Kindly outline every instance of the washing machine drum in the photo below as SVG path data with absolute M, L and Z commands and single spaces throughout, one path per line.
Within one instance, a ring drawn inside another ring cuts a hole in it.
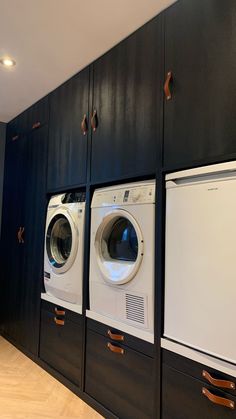
M 56 273 L 63 273 L 67 271 L 72 265 L 75 259 L 78 247 L 78 233 L 73 221 L 69 214 L 65 211 L 66 212 L 61 212 L 53 216 L 49 224 L 47 229 L 46 240 L 46 248 L 47 256 L 51 266 L 52 270 Z
M 128 282 L 135 277 L 143 258 L 143 248 L 144 246 L 142 234 L 139 225 L 135 219 L 128 211 L 122 210 L 113 210 L 104 217 L 95 235 L 95 246 L 98 265 L 101 272 L 105 280 L 109 283 L 115 285 L 123 284 Z

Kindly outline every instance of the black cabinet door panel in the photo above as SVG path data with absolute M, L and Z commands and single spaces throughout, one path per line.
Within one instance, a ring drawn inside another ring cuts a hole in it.
M 161 18 L 157 17 L 122 42 L 94 63 L 94 78 L 93 109 L 97 109 L 98 127 L 92 138 L 92 151 L 91 178 L 93 182 L 105 181 L 138 175 L 155 173 L 160 143 L 160 114 L 162 99 L 161 77 L 162 69 L 162 43 Z
M 90 395 L 120 418 L 125 419 L 139 419 L 152 418 L 154 414 L 154 360 L 131 349 L 115 343 L 88 329 L 87 334 L 85 381 L 85 391 Z M 113 346 L 123 349 L 124 353 L 122 354 L 112 352 L 107 346 L 109 341 Z
M 49 135 L 48 174 L 48 190 L 54 190 L 83 183 L 86 181 L 87 138 L 81 131 L 81 121 L 86 113 L 88 117 L 89 72 L 89 69 L 87 68 L 58 88 L 50 94 L 50 112 Z
M 165 103 L 164 132 L 164 165 L 166 169 L 182 168 L 195 164 L 221 161 L 236 155 L 236 128 L 235 119 L 236 97 L 236 81 L 235 77 L 236 67 L 236 2 L 232 0 L 225 1 L 217 0 L 180 0 L 165 12 L 165 72 L 173 71 L 173 83 L 171 87 L 173 98 Z
M 164 364 L 163 369 L 162 396 L 162 419 L 232 419 L 236 417 L 236 398 L 205 383 L 192 377 L 177 371 Z M 235 408 L 233 409 L 216 404 L 209 400 L 202 392 L 204 388 L 212 394 L 218 397 L 223 398 L 234 404 Z

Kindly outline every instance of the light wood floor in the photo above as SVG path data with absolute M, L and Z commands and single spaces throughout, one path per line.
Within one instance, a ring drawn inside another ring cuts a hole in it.
M 102 417 L 70 391 L 5 340 L 0 336 L 0 419 L 52 419 L 56 418 L 65 419 L 98 419 Z

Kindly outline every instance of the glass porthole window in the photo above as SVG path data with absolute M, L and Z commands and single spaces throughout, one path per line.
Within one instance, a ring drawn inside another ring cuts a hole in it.
M 52 266 L 56 268 L 60 268 L 64 266 L 68 260 L 70 256 L 72 247 L 72 231 L 71 226 L 68 219 L 62 214 L 57 214 L 59 215 L 54 216 L 50 223 L 47 231 L 46 244 L 47 252 L 49 260 Z

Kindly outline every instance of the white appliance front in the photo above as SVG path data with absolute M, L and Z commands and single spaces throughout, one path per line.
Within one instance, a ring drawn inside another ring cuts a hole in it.
M 172 174 L 166 177 L 166 222 L 165 301 L 164 336 L 170 339 L 232 363 L 236 363 L 236 335 L 233 324 L 236 314 L 235 296 L 236 292 L 236 161 Z
M 82 313 L 82 285 L 83 267 L 84 237 L 85 202 L 83 193 L 72 193 L 70 194 L 63 194 L 52 197 L 49 203 L 47 216 L 45 238 L 44 265 L 44 283 L 47 296 L 54 298 L 79 306 Z M 76 310 L 78 313 L 78 306 Z
M 153 342 L 154 318 L 154 248 L 155 226 L 155 183 L 152 181 L 118 186 L 95 191 L 92 204 L 90 263 L 90 309 L 87 313 L 88 316 L 108 324 L 113 318 L 115 326 L 126 332 L 125 325 L 127 325 L 127 332 L 137 336 L 137 329 L 144 330 L 143 334 L 139 332 L 138 336 Z

